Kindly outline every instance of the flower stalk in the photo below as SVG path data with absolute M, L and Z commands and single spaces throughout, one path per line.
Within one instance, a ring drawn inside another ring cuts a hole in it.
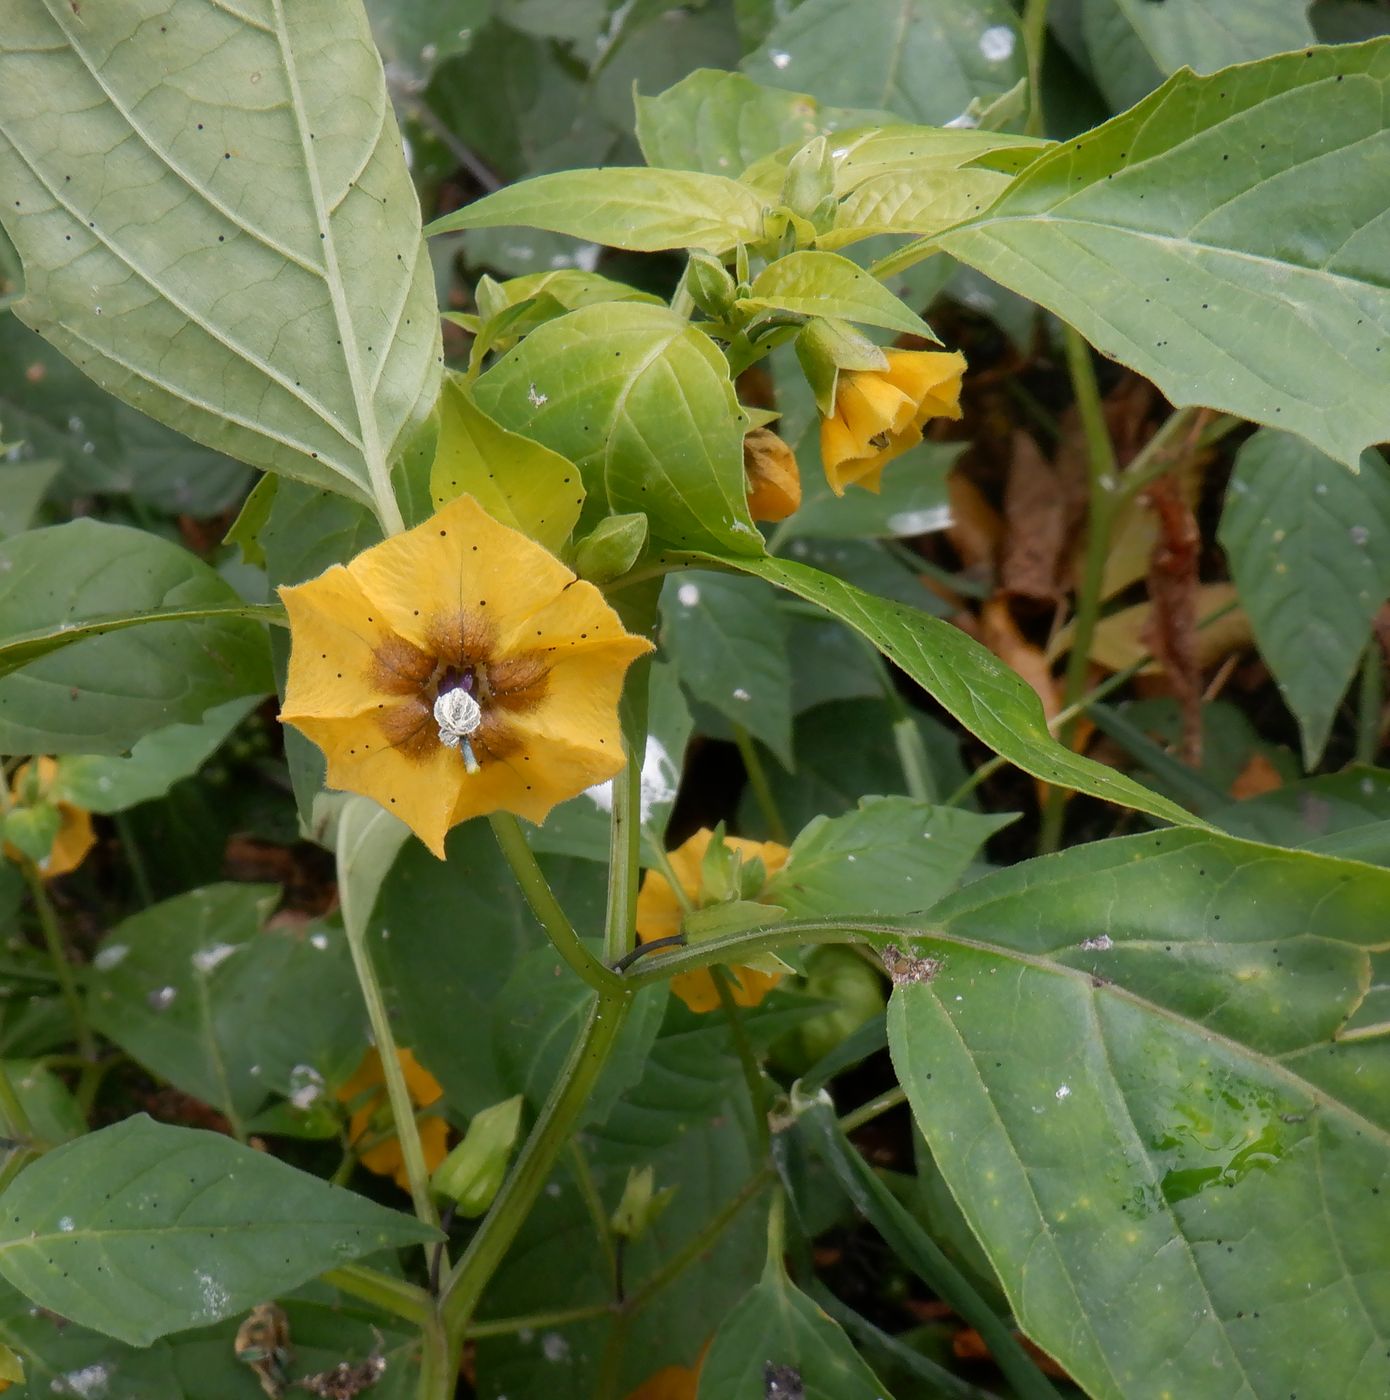
M 89 1062 L 96 1058 L 96 1042 L 89 1025 L 72 966 L 67 952 L 57 914 L 38 869 L 31 860 L 25 858 L 20 861 L 21 871 L 31 893 L 53 969 L 73 1024 L 80 1055 Z

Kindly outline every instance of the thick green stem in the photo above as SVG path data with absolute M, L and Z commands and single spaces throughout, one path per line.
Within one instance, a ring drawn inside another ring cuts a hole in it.
M 422 1354 L 420 1378 L 417 1393 L 419 1400 L 453 1400 L 457 1393 L 462 1345 L 462 1339 L 452 1336 L 440 1316 L 431 1315 L 422 1328 Z
M 446 1279 L 440 1306 L 451 1338 L 461 1338 L 485 1289 L 531 1210 L 598 1079 L 621 1030 L 632 1002 L 632 992 L 621 985 L 596 997 L 583 1028 L 511 1172 L 460 1261 Z
M 775 841 L 785 845 L 789 836 L 774 797 L 766 772 L 751 736 L 743 726 L 734 723 L 733 728 L 734 739 L 743 763 L 749 784 L 770 836 Z
M 425 1290 L 407 1281 L 354 1262 L 334 1268 L 321 1275 L 323 1281 L 345 1293 L 373 1304 L 379 1308 L 418 1326 L 426 1326 L 433 1314 L 432 1300 Z
M 1379 638 L 1373 635 L 1364 655 L 1359 694 L 1356 760 L 1364 764 L 1373 764 L 1381 746 L 1382 715 L 1384 700 L 1384 659 Z
M 490 815 L 489 820 L 499 845 L 530 907 L 562 959 L 587 983 L 601 993 L 618 986 L 621 980 L 595 956 L 582 941 L 554 895 L 514 815 L 500 812 Z
M 1043 59 L 1046 37 L 1046 23 L 1049 0 L 1026 0 L 1022 20 L 1028 75 L 1028 109 L 1024 132 L 1031 136 L 1045 136 L 1045 126 L 1041 87 Z
M 21 861 L 21 869 L 32 896 L 54 972 L 74 1026 L 75 1036 L 81 1056 L 89 1062 L 96 1057 L 96 1042 L 87 1022 L 85 1010 L 68 955 L 57 916 L 41 875 L 32 861 L 25 859 Z

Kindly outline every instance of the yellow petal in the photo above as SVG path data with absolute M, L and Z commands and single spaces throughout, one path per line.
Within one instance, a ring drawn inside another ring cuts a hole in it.
M 587 581 L 574 581 L 552 589 L 542 605 L 498 631 L 497 650 L 503 656 L 516 651 L 541 651 L 553 653 L 583 648 L 596 642 L 641 641 L 627 633 L 620 618 L 596 587 Z M 651 642 L 643 642 L 635 654 L 651 650 Z
M 912 423 L 917 401 L 873 372 L 861 372 L 846 376 L 836 400 L 836 411 L 860 446 L 860 453 L 870 450 L 869 439 L 884 432 L 896 433 Z
M 555 653 L 542 699 L 532 708 L 509 722 L 520 731 L 559 740 L 577 749 L 604 750 L 621 755 L 621 735 L 618 706 L 628 665 L 651 648 L 642 638 L 626 637 L 619 640 L 586 646 L 584 650 Z
M 80 865 L 96 842 L 90 815 L 84 810 L 67 803 L 58 803 L 58 809 L 61 819 L 60 827 L 49 855 L 40 868 L 44 877 L 54 877 L 69 873 Z
M 431 621 L 463 613 L 486 621 L 500 637 L 509 634 L 570 584 L 575 576 L 541 546 L 490 517 L 471 496 L 463 495 L 448 503 L 418 527 L 393 536 L 353 559 L 346 567 L 395 632 L 421 647 L 429 648 Z
M 527 728 L 530 716 L 509 722 L 508 732 L 521 741 L 517 751 L 483 764 L 478 774 L 468 775 L 459 793 L 451 824 L 499 810 L 511 811 L 539 825 L 555 805 L 576 796 L 589 787 L 612 778 L 625 765 L 620 745 L 616 741 L 601 749 L 582 748 Z
M 743 454 L 749 511 L 753 519 L 773 523 L 786 519 L 800 507 L 802 493 L 798 465 L 792 449 L 779 437 L 768 429 L 760 428 L 746 434 L 743 441 Z

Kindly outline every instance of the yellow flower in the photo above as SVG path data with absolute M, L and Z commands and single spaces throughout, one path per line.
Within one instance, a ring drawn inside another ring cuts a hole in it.
M 282 719 L 294 725 L 324 750 L 329 786 L 370 796 L 408 825 L 442 859 L 446 831 L 469 818 L 504 809 L 540 823 L 554 805 L 616 775 L 623 763 L 617 708 L 626 668 L 652 644 L 629 634 L 600 594 L 533 541 L 494 520 L 469 496 L 460 496 L 423 523 L 302 584 L 280 590 L 290 619 L 292 650 Z
M 390 1134 L 360 1154 L 360 1163 L 375 1173 L 392 1177 L 403 1190 L 410 1190 L 402 1150 L 393 1128 L 379 1051 L 370 1047 L 354 1075 L 337 1090 L 340 1102 L 355 1106 L 349 1122 L 349 1140 L 354 1144 L 378 1138 L 384 1131 Z M 428 1108 L 441 1098 L 444 1090 L 407 1048 L 396 1051 L 412 1102 L 418 1108 Z M 440 1116 L 427 1116 L 417 1120 L 427 1169 L 432 1174 L 447 1155 L 448 1123 Z
M 840 371 L 833 415 L 821 421 L 821 454 L 827 479 L 836 496 L 843 495 L 846 485 L 860 485 L 875 493 L 879 492 L 883 466 L 921 441 L 923 425 L 932 417 L 961 418 L 959 399 L 965 360 L 958 352 L 887 350 L 887 369 Z
M 60 824 L 50 854 L 36 866 L 43 877 L 50 878 L 69 873 L 80 865 L 96 842 L 90 814 L 84 809 L 63 801 L 53 802 L 59 814 Z M 30 805 L 36 801 L 49 801 L 48 793 L 57 775 L 58 766 L 55 758 L 44 756 L 30 760 L 17 769 L 12 778 L 9 797 L 9 805 Z M 15 862 L 23 861 L 24 855 L 8 842 L 4 847 L 4 855 Z M 34 786 L 30 791 L 31 774 L 35 775 Z
M 743 438 L 743 454 L 748 504 L 753 520 L 778 523 L 800 508 L 801 488 L 798 465 L 791 447 L 773 432 L 765 428 L 755 428 Z
M 684 908 L 664 874 L 650 869 L 645 875 L 636 903 L 636 930 L 641 943 L 674 936 L 681 932 Z M 702 881 L 702 864 L 714 833 L 708 829 L 701 829 L 668 855 L 668 862 L 689 902 L 698 908 Z M 702 1013 L 718 1008 L 720 1000 L 715 981 L 709 970 L 702 968 L 673 976 L 670 988 L 693 1012 Z M 777 975 L 742 966 L 729 967 L 733 1000 L 740 1006 L 756 1006 L 781 978 Z M 771 842 L 763 843 L 726 835 L 725 844 L 746 859 L 760 858 L 769 878 L 785 865 L 789 852 L 787 847 Z

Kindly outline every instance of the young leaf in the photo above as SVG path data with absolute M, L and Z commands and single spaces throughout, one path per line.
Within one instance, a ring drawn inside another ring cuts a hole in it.
M 1213 1373 L 1231 1377 L 1224 1394 L 1376 1394 L 1390 1386 L 1390 1302 L 1369 1282 L 1385 1273 L 1390 1232 L 1390 1040 L 1340 1041 L 1373 982 L 1390 871 L 1187 830 L 1094 843 L 984 878 L 930 911 L 931 934 L 910 947 L 942 960 L 929 980 L 902 973 L 888 1013 L 893 1061 L 938 1165 L 995 1267 L 1021 1325 L 1091 1396 L 1120 1398 L 1140 1391 L 1208 1394 Z M 1269 1221 L 1297 1219 L 1293 1236 L 1269 1229 Z
M 418 207 L 364 13 L 356 4 L 328 11 L 267 1 L 252 10 L 174 0 L 155 23 L 136 24 L 125 7 L 50 8 L 38 0 L 20 0 L 8 9 L 0 51 L 0 184 L 5 185 L 4 225 L 24 261 L 26 293 L 14 310 L 107 390 L 189 436 L 264 468 L 389 506 L 388 462 L 432 403 L 438 378 L 439 337 L 432 270 L 420 232 Z
M 740 553 L 759 553 L 764 545 L 748 514 L 742 452 L 744 429 L 725 358 L 706 336 L 666 308 L 634 303 L 607 303 L 585 307 L 545 323 L 475 382 L 477 405 L 504 427 L 525 434 L 578 465 L 588 497 L 579 527 L 584 533 L 605 513 L 645 512 L 655 538 L 686 548 L 718 539 L 721 547 Z
M 1390 467 L 1378 451 L 1365 452 L 1355 474 L 1306 443 L 1284 434 L 1262 429 L 1240 447 L 1229 485 L 1219 533 L 1242 604 L 1249 616 L 1258 645 L 1302 731 L 1305 766 L 1312 768 L 1321 757 L 1334 715 L 1370 639 L 1372 620 L 1390 594 Z
M 937 246 L 1072 323 L 1102 351 L 1154 381 L 1174 404 L 1203 404 L 1296 433 L 1352 467 L 1366 446 L 1390 437 L 1390 410 L 1382 392 L 1390 314 L 1390 242 L 1380 236 L 1384 183 L 1368 177 L 1390 140 L 1383 104 L 1390 81 L 1390 40 L 1277 56 L 1202 78 L 1184 70 L 1130 111 L 1040 157 L 1023 172 L 990 210 L 937 240 Z
M 232 587 L 194 555 L 149 533 L 87 519 L 26 533 L 0 545 L 0 753 L 121 753 L 150 731 L 176 723 L 198 722 L 208 709 L 238 696 L 267 693 L 272 687 L 264 630 L 249 619 L 268 612 L 242 603 Z
M 726 176 L 675 170 L 611 167 L 601 169 L 569 170 L 540 175 L 497 191 L 433 222 L 426 231 L 431 235 L 458 230 L 516 225 L 556 232 L 635 252 L 688 247 L 719 254 L 762 237 L 763 199 L 751 189 Z
M 782 310 L 809 316 L 827 316 L 897 331 L 940 343 L 931 328 L 881 283 L 848 259 L 830 252 L 800 251 L 775 260 L 758 275 L 740 306 Z
M 529 536 L 557 554 L 566 543 L 581 511 L 584 495 L 576 465 L 537 442 L 501 427 L 475 404 L 469 385 L 458 375 L 447 375 L 440 398 L 440 433 L 430 478 L 430 492 L 437 507 L 463 493 L 472 494 L 493 517 Z
M 320 1180 L 219 1134 L 164 1125 L 139 1115 L 53 1150 L 26 1169 L 0 1199 L 0 1272 L 39 1306 L 132 1345 L 144 1346 L 169 1333 L 232 1316 L 331 1267 L 383 1249 L 431 1240 L 436 1232 L 417 1221 Z

